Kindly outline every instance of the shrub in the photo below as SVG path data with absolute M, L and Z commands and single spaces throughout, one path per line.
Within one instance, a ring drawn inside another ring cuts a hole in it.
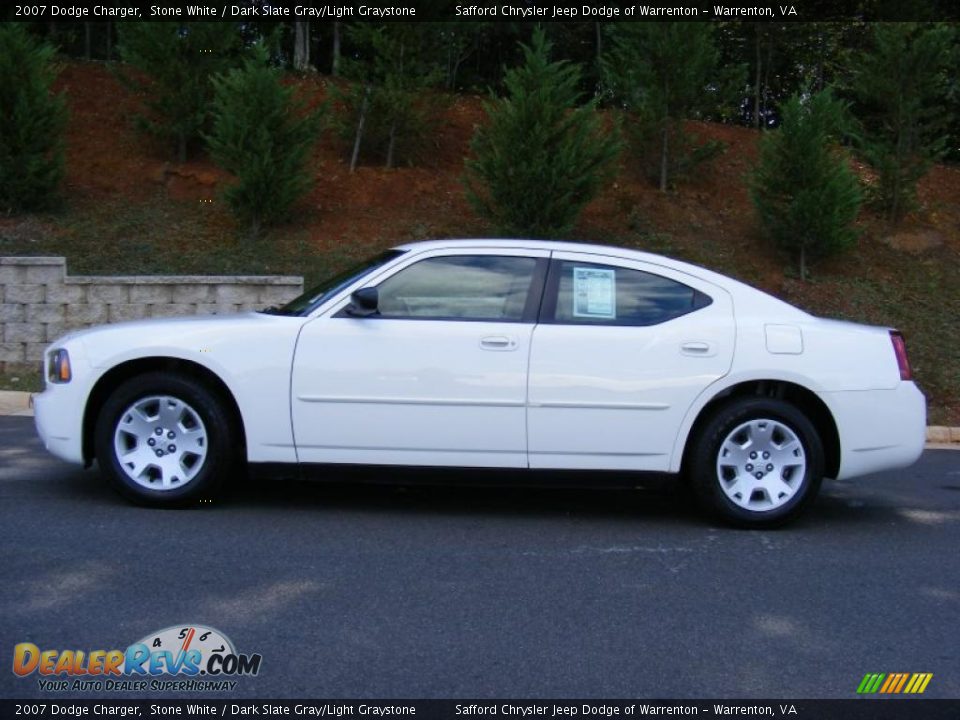
M 781 128 L 764 135 L 761 142 L 759 163 L 751 178 L 751 195 L 765 233 L 784 247 L 798 253 L 801 279 L 807 279 L 807 257 L 832 253 L 849 245 L 857 238 L 853 225 L 860 207 L 861 195 L 857 179 L 849 166 L 848 158 L 836 142 L 846 124 L 847 105 L 836 99 L 828 89 L 808 97 L 795 95 L 781 107 Z
M 201 137 L 208 124 L 213 96 L 212 77 L 236 65 L 241 37 L 236 25 L 230 23 L 208 22 L 179 23 L 169 22 L 133 22 L 117 24 L 120 57 L 137 72 L 117 71 L 121 81 L 144 96 L 147 112 L 136 119 L 141 129 L 171 144 L 179 161 L 184 163 L 190 149 Z
M 266 50 L 259 46 L 241 68 L 232 70 L 214 79 L 213 125 L 207 140 L 215 163 L 236 176 L 236 182 L 226 190 L 225 197 L 236 217 L 249 226 L 251 236 L 257 236 L 262 226 L 276 223 L 286 216 L 290 208 L 309 188 L 312 176 L 307 162 L 319 134 L 322 120 L 322 110 L 308 111 L 304 102 L 294 96 L 294 89 L 281 84 L 281 70 L 270 66 Z
M 67 119 L 66 103 L 62 95 L 51 93 L 51 87 L 56 73 L 52 62 L 54 49 L 33 39 L 20 24 L 0 24 L 0 211 L 7 213 L 48 207 L 54 200 L 64 171 L 64 131 Z
M 915 205 L 917 183 L 946 151 L 949 120 L 947 97 L 948 78 L 956 73 L 956 52 L 953 46 L 955 29 L 945 25 L 928 26 L 909 23 L 878 23 L 873 30 L 872 47 L 858 55 L 853 75 L 853 90 L 857 100 L 857 111 L 863 126 L 861 149 L 866 160 L 877 170 L 879 177 L 876 199 L 892 222 L 896 222 Z
M 484 104 L 489 121 L 476 132 L 471 144 L 472 157 L 467 160 L 465 180 L 469 200 L 478 212 L 489 220 L 504 234 L 534 237 L 548 237 L 566 234 L 570 231 L 582 208 L 594 197 L 612 173 L 619 146 L 615 133 L 606 132 L 601 128 L 594 101 L 577 108 L 581 72 L 579 66 L 563 61 L 549 62 L 550 45 L 541 30 L 536 30 L 530 47 L 523 44 L 524 64 L 505 72 L 506 96 Z

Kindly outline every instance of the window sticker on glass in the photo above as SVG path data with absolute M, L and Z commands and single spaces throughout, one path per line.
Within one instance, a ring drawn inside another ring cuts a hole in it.
M 615 269 L 609 269 L 579 267 L 573 267 L 573 294 L 574 304 L 573 313 L 575 317 L 611 319 L 616 318 L 616 302 Z

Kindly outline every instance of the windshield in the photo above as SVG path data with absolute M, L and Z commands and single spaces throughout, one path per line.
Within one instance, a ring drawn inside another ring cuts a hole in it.
M 389 250 L 366 260 L 330 278 L 311 288 L 306 292 L 282 306 L 267 308 L 261 311 L 268 314 L 299 316 L 307 315 L 322 302 L 381 266 L 402 255 L 404 251 L 398 250 Z

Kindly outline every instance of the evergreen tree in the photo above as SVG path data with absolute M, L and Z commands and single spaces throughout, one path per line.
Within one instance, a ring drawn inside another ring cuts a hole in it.
M 765 233 L 787 249 L 798 253 L 801 279 L 807 279 L 807 257 L 827 254 L 844 248 L 855 240 L 856 232 L 852 225 L 858 215 L 861 199 L 857 178 L 849 166 L 848 158 L 837 142 L 847 124 L 848 105 L 838 101 L 828 89 L 810 96 L 794 95 L 781 107 L 781 128 L 764 135 L 761 140 L 759 163 L 751 178 L 751 195 Z
M 281 70 L 270 66 L 267 51 L 260 44 L 240 69 L 231 70 L 213 80 L 215 91 L 212 128 L 207 138 L 211 154 L 216 163 L 236 176 L 236 182 L 226 190 L 225 197 L 237 218 L 248 225 L 252 237 L 258 236 L 262 226 L 276 223 L 284 218 L 292 205 L 307 191 L 311 183 L 311 173 L 308 164 L 311 151 L 319 135 L 322 119 L 322 110 L 308 110 L 304 101 L 295 97 L 294 89 L 281 84 Z
M 342 59 L 341 73 L 353 82 L 342 90 L 333 89 L 343 110 L 339 124 L 340 135 L 351 146 L 351 172 L 363 157 L 376 156 L 387 167 L 393 167 L 400 161 L 413 162 L 440 115 L 439 96 L 429 91 L 441 83 L 444 76 L 443 49 L 432 23 L 390 23 L 382 25 L 363 23 L 348 27 L 348 38 L 356 49 L 352 57 Z
M 853 91 L 857 101 L 856 111 L 862 122 L 863 155 L 879 174 L 876 198 L 892 222 L 899 221 L 915 202 L 917 182 L 947 149 L 949 69 L 956 74 L 956 51 L 953 45 L 954 28 L 946 25 L 922 25 L 911 23 L 877 23 L 873 31 L 872 47 L 857 55 L 852 70 Z
M 661 191 L 666 191 L 669 185 L 672 167 L 682 165 L 691 149 L 689 139 L 684 136 L 682 122 L 718 105 L 743 84 L 744 67 L 738 64 L 722 70 L 719 66 L 719 53 L 714 43 L 715 27 L 708 23 L 667 22 L 663 23 L 620 23 L 611 26 L 608 47 L 602 59 L 604 86 L 616 105 L 633 114 L 637 122 L 635 126 L 638 142 L 644 155 L 656 158 L 656 174 Z
M 142 94 L 148 112 L 137 120 L 142 129 L 172 144 L 179 162 L 186 161 L 191 144 L 200 139 L 208 123 L 213 92 L 212 78 L 236 64 L 241 42 L 237 26 L 231 23 L 207 22 L 177 23 L 165 22 L 117 23 L 120 57 L 134 72 L 119 70 L 118 75 L 125 84 Z
M 469 199 L 475 208 L 504 234 L 531 237 L 559 236 L 569 232 L 583 207 L 594 197 L 612 174 L 619 147 L 615 134 L 601 128 L 594 101 L 578 108 L 580 67 L 565 61 L 549 62 L 550 45 L 541 30 L 536 30 L 529 46 L 523 44 L 524 64 L 505 73 L 506 96 L 486 102 L 487 124 L 478 129 L 471 143 L 472 157 L 467 160 L 465 180 Z
M 66 104 L 62 96 L 50 91 L 56 73 L 52 61 L 54 50 L 51 46 L 36 42 L 20 24 L 0 24 L 0 212 L 9 213 L 48 206 L 54 198 L 64 170 L 64 130 L 67 118 Z

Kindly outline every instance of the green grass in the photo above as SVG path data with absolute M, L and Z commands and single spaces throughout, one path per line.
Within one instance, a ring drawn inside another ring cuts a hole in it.
M 67 270 L 70 275 L 153 274 L 280 274 L 303 275 L 308 285 L 330 274 L 351 260 L 337 253 L 319 254 L 312 247 L 309 237 L 293 223 L 273 230 L 253 241 L 236 232 L 229 218 L 194 202 L 171 200 L 158 193 L 156 197 L 137 203 L 92 203 L 26 219 L 22 223 L 0 227 L 0 255 L 64 255 L 67 259 Z
M 22 372 L 13 371 L 0 373 L 0 390 L 7 391 L 39 392 L 43 390 L 43 379 L 40 377 L 39 362 L 35 367 L 25 366 Z

